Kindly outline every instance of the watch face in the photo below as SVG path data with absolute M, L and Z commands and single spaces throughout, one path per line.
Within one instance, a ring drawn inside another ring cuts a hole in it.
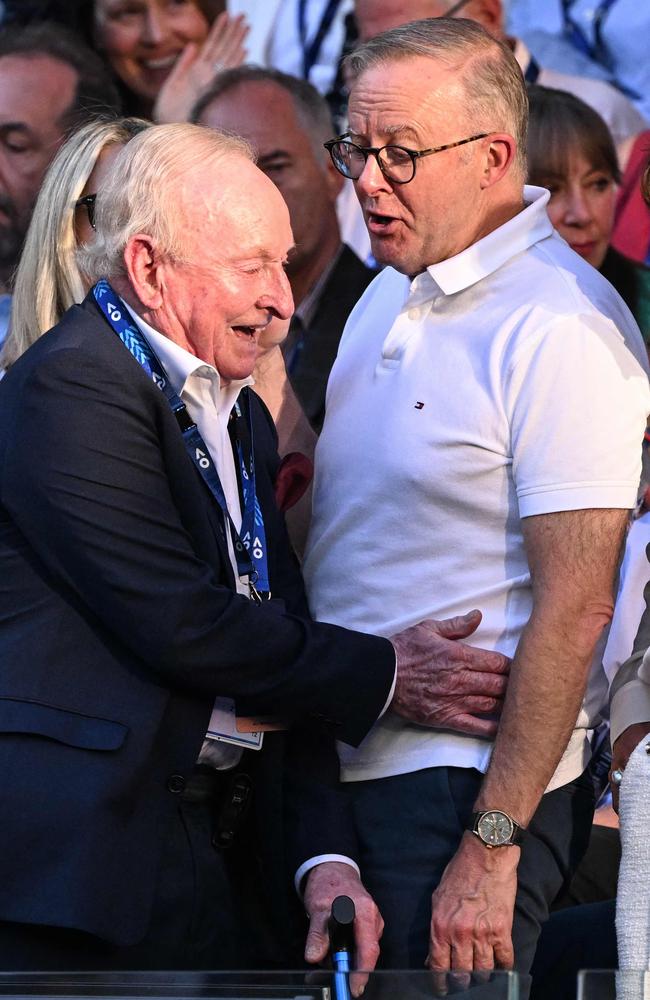
M 491 846 L 500 846 L 509 842 L 512 836 L 514 829 L 513 822 L 505 813 L 498 811 L 488 811 L 480 819 L 477 826 L 477 831 L 482 841 Z

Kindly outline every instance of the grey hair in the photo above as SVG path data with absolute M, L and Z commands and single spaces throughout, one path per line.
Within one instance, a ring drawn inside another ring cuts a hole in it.
M 150 124 L 138 118 L 95 120 L 81 127 L 62 145 L 48 169 L 35 204 L 16 276 L 13 295 L 10 329 L 0 354 L 0 367 L 8 367 L 46 331 L 56 324 L 70 306 L 82 300 L 85 294 L 84 279 L 76 262 L 75 203 L 82 193 L 102 151 L 110 145 L 124 145 Z
M 92 244 L 79 248 L 78 259 L 83 271 L 94 280 L 125 275 L 123 254 L 129 239 L 136 233 L 144 233 L 151 237 L 159 251 L 177 262 L 186 262 L 186 201 L 184 180 L 197 168 L 216 164 L 227 156 L 238 156 L 255 161 L 250 145 L 238 136 L 192 124 L 154 125 L 132 140 L 119 155 L 108 179 L 96 202 L 96 237 Z
M 513 136 L 517 143 L 516 168 L 523 181 L 526 174 L 526 145 L 528 114 L 528 100 L 524 78 L 511 50 L 506 44 L 497 40 L 478 24 L 467 19 L 439 17 L 420 20 L 393 28 L 365 42 L 346 57 L 345 66 L 353 79 L 372 67 L 418 56 L 436 60 L 448 69 L 459 73 L 465 96 L 465 112 L 475 131 L 503 131 Z
M 210 86 L 202 95 L 193 109 L 190 118 L 192 122 L 199 123 L 206 109 L 216 100 L 228 92 L 247 83 L 273 83 L 285 90 L 292 98 L 297 114 L 303 127 L 309 136 L 319 157 L 329 159 L 323 147 L 323 142 L 332 136 L 334 129 L 330 107 L 324 97 L 307 81 L 280 71 L 253 65 L 245 65 L 218 73 Z

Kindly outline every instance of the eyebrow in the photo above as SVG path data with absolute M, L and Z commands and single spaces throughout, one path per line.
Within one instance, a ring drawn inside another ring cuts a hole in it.
M 291 154 L 288 150 L 276 149 L 262 155 L 258 155 L 258 162 L 266 162 L 273 159 L 280 158 L 290 158 Z
M 272 262 L 278 259 L 277 255 L 272 254 L 267 250 L 263 248 L 254 248 L 248 253 L 237 259 L 237 263 L 239 264 L 256 259 L 265 262 Z M 292 243 L 287 250 L 287 257 L 295 248 L 295 243 Z
M 391 137 L 399 136 L 416 140 L 419 138 L 413 126 L 406 123 L 401 124 L 391 125 L 384 126 L 381 130 L 382 134 Z M 358 137 L 362 134 L 350 129 L 347 134 L 354 140 L 355 137 Z
M 25 123 L 20 121 L 14 122 L 10 121 L 0 123 L 0 131 L 4 132 L 15 131 L 20 132 L 31 137 L 34 134 L 32 129 Z

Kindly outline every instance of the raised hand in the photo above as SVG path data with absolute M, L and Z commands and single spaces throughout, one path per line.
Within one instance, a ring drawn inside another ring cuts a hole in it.
M 198 99 L 210 85 L 218 73 L 226 69 L 237 67 L 243 63 L 247 54 L 244 43 L 250 27 L 242 14 L 232 17 L 225 12 L 217 17 L 203 45 L 192 43 L 187 45 L 161 89 L 153 111 L 153 119 L 159 123 L 171 123 L 188 121 L 192 110 Z
M 481 622 L 480 611 L 473 611 L 465 615 L 439 621 L 429 620 L 409 628 L 391 638 L 397 657 L 397 677 L 394 695 L 390 708 L 399 715 L 419 724 L 487 738 L 495 736 L 506 688 L 510 659 L 503 654 L 470 646 L 460 641 L 473 633 Z

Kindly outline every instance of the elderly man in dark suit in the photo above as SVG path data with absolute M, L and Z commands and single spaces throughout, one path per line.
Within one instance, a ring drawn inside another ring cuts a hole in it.
M 389 641 L 309 620 L 299 575 L 272 492 L 277 466 L 274 429 L 261 402 L 248 388 L 261 333 L 273 317 L 288 318 L 293 304 L 283 265 L 292 243 L 288 212 L 276 189 L 254 165 L 245 142 L 192 125 L 153 127 L 126 146 L 97 201 L 97 240 L 83 252 L 83 269 L 95 283 L 83 305 L 74 307 L 13 366 L 0 387 L 0 792 L 0 968 L 207 968 L 261 961 L 245 923 L 251 876 L 258 886 L 287 862 L 303 883 L 311 927 L 306 956 L 316 961 L 325 955 L 325 926 L 332 898 L 343 890 L 357 899 L 359 964 L 373 965 L 382 922 L 354 867 L 355 841 L 344 821 L 329 741 L 318 735 L 323 726 L 357 745 L 393 695 L 393 708 L 426 723 L 446 701 L 428 682 L 428 647 L 448 625 L 420 624 Z M 255 813 L 264 827 L 263 845 L 244 850 Z M 297 736 L 265 731 L 292 722 Z M 283 835 L 283 813 L 292 835 Z

